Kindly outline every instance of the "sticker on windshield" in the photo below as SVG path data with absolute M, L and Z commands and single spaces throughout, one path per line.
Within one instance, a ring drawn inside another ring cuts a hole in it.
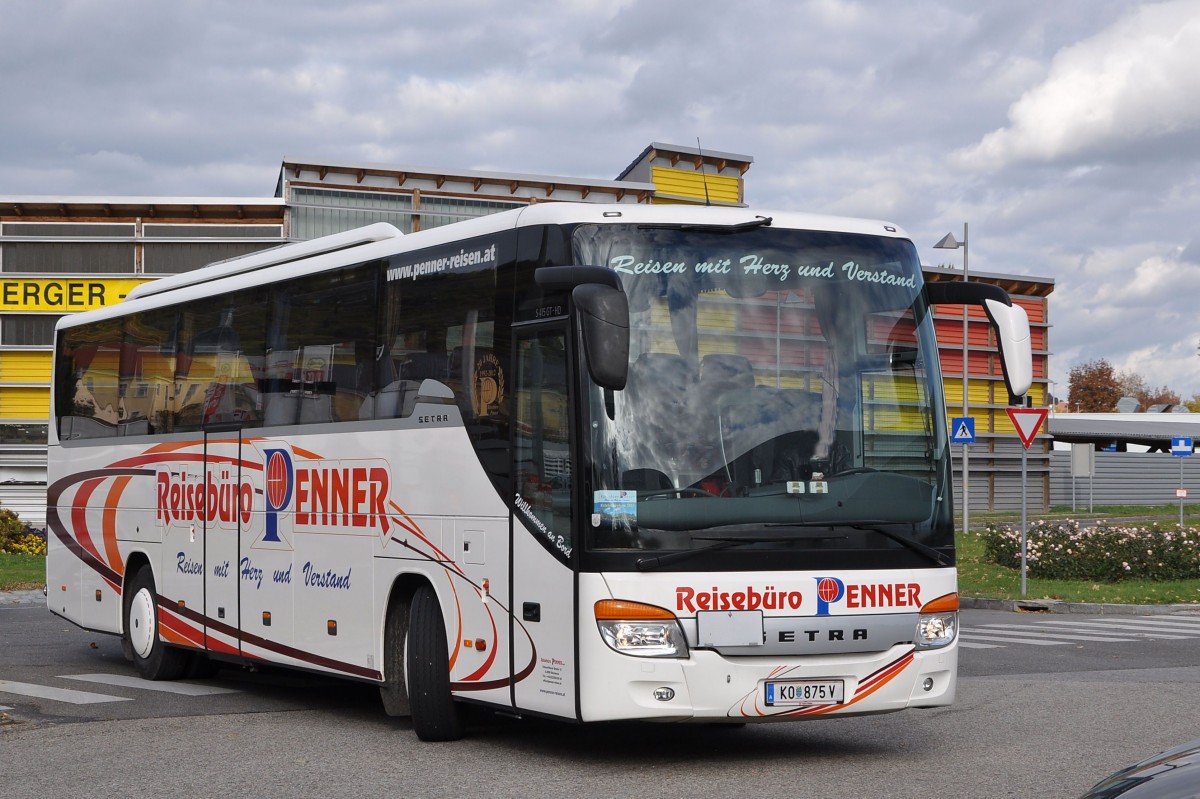
M 754 252 L 738 256 L 735 264 L 732 258 L 697 260 L 660 260 L 649 258 L 642 260 L 631 254 L 615 255 L 609 259 L 609 265 L 617 273 L 631 275 L 675 275 L 696 274 L 759 277 L 786 282 L 791 278 L 804 278 L 831 281 L 867 282 L 910 289 L 917 288 L 916 274 L 898 274 L 891 270 L 898 267 L 886 263 L 874 269 L 850 259 L 839 265 L 835 260 L 812 263 L 775 263 Z
M 786 484 L 787 493 L 792 494 L 801 494 L 805 493 L 805 483 L 802 481 L 788 481 Z
M 599 490 L 594 492 L 593 518 L 598 517 L 614 523 L 622 523 L 631 524 L 636 522 L 637 510 L 637 492 L 633 490 Z
M 809 483 L 809 492 L 813 494 L 827 494 L 829 491 L 828 482 L 821 480 L 814 480 Z

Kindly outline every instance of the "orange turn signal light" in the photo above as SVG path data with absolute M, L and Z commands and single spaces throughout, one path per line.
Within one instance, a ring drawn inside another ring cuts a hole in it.
M 593 608 L 596 620 L 675 620 L 676 616 L 670 611 L 660 607 L 638 602 L 611 599 L 598 601 Z
M 959 611 L 959 596 L 956 592 L 943 595 L 924 604 L 921 608 L 920 613 L 942 613 Z

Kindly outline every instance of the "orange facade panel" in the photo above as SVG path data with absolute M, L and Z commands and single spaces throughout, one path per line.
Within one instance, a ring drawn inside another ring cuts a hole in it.
M 1046 301 L 1041 298 L 1031 298 L 1013 297 L 1013 302 L 1025 309 L 1031 324 L 1042 324 L 1046 322 Z

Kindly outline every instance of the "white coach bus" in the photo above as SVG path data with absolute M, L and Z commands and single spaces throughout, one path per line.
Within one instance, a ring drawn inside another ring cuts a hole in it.
M 923 283 L 916 250 L 903 232 L 881 222 L 698 207 L 543 204 L 408 235 L 383 224 L 266 251 L 141 285 L 120 305 L 64 318 L 57 327 L 47 511 L 49 609 L 86 629 L 121 635 L 126 654 L 147 679 L 174 679 L 219 663 L 285 665 L 378 684 L 387 713 L 409 716 L 420 739 L 460 738 L 464 703 L 579 722 L 622 719 L 745 723 L 947 705 L 955 697 L 958 607 L 949 443 L 932 317 L 934 303 L 982 304 L 998 330 L 1010 394 L 1025 394 L 1032 378 L 1028 320 L 998 287 L 974 283 Z

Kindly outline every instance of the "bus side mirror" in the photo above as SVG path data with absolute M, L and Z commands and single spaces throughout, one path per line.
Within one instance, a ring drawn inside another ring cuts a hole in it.
M 604 389 L 623 390 L 627 381 L 630 337 L 628 300 L 624 292 L 606 285 L 587 282 L 572 289 L 572 299 L 577 310 L 590 375 L 595 383 Z
M 984 300 L 983 306 L 997 333 L 1003 371 L 1010 396 L 1010 404 L 1023 404 L 1020 398 L 1027 394 L 1032 384 L 1032 353 L 1031 336 L 1027 312 L 1020 305 L 1008 305 L 992 300 Z
M 1008 294 L 1001 288 L 992 284 L 977 282 L 939 281 L 924 284 L 929 304 L 976 304 L 982 306 L 996 331 L 1005 381 L 1010 397 L 1010 405 L 1024 404 L 1021 399 L 1030 389 L 1032 382 L 1032 345 L 1028 316 L 1023 307 L 1013 304 Z

